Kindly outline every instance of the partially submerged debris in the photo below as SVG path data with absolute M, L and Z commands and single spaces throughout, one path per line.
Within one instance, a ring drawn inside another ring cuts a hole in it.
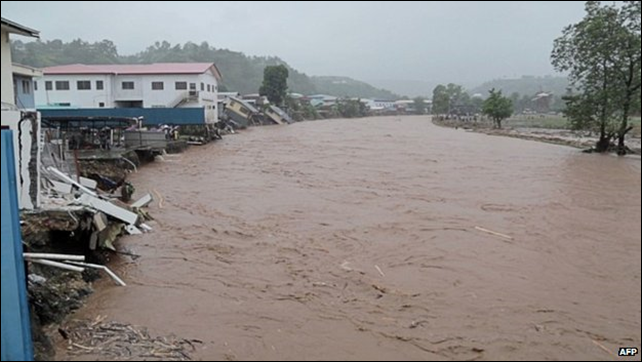
M 86 257 L 79 255 L 51 254 L 47 253 L 24 253 L 23 255 L 26 260 L 33 263 L 44 265 L 61 269 L 74 272 L 83 273 L 86 268 L 90 268 L 104 271 L 120 286 L 126 286 L 126 283 L 121 279 L 106 266 L 88 263 L 84 263 Z
M 153 198 L 151 194 L 146 194 L 146 195 L 142 197 L 131 205 L 133 207 L 132 208 L 136 209 L 148 206 L 153 200 Z
M 61 262 L 54 261 L 42 259 L 32 259 L 34 260 L 30 260 L 30 262 L 34 263 L 48 266 L 64 270 L 81 273 L 84 272 L 85 269 L 81 267 L 69 265 Z
M 119 207 L 107 201 L 102 200 L 98 198 L 87 194 L 83 194 L 77 201 L 81 204 L 88 207 L 98 210 L 106 214 L 122 221 L 130 225 L 135 225 L 138 221 L 138 215 L 132 212 Z
M 381 276 L 381 277 L 385 277 L 385 275 L 382 270 L 379 266 L 375 265 L 375 269 L 378 271 Z
M 88 263 L 73 261 L 68 261 L 67 264 L 70 264 L 78 266 L 83 267 L 91 268 L 105 271 L 116 283 L 118 285 L 123 287 L 127 286 L 126 283 L 107 267 L 106 266 Z
M 175 361 L 188 361 L 193 359 L 190 354 L 196 351 L 196 345 L 202 344 L 202 341 L 196 340 L 179 339 L 173 336 L 165 337 L 152 337 L 146 328 L 136 327 L 131 325 L 114 322 L 103 322 L 103 318 L 99 317 L 94 321 L 72 321 L 60 329 L 61 335 L 67 340 L 69 354 L 79 356 L 93 356 L 113 360 L 152 360 Z
M 513 237 L 500 233 L 490 230 L 480 227 L 475 227 L 476 230 L 492 235 L 497 236 L 503 238 L 507 240 L 514 240 Z

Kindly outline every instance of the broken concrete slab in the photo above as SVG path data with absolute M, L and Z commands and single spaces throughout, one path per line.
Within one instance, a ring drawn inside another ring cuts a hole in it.
M 122 223 L 112 223 L 106 229 L 99 233 L 98 238 L 98 247 L 111 250 L 116 252 L 116 248 L 114 247 L 114 243 L 118 238 L 121 234 L 124 226 Z
M 108 223 L 108 222 L 107 218 L 105 214 L 101 212 L 97 213 L 93 216 L 93 223 L 95 227 L 98 232 L 102 231 L 107 227 Z
M 127 225 L 126 227 L 125 225 L 125 230 L 131 235 L 142 235 L 143 233 L 142 231 L 135 226 L 133 225 Z
M 153 231 L 153 228 L 148 225 L 143 223 L 143 224 L 140 225 L 141 230 L 148 233 L 149 232 Z
M 75 201 L 81 204 L 92 208 L 102 212 L 108 215 L 124 222 L 129 225 L 134 225 L 138 222 L 139 216 L 132 212 L 119 207 L 111 203 L 90 195 L 88 194 L 84 194 Z
M 51 180 L 49 181 L 53 185 L 53 189 L 57 192 L 63 194 L 71 194 L 73 186 L 70 184 Z
M 83 177 L 80 177 L 80 184 L 92 190 L 96 190 L 98 184 L 95 180 Z
M 98 242 L 99 231 L 95 231 L 91 234 L 89 244 L 89 249 L 93 251 L 94 250 L 96 250 Z
M 47 170 L 53 174 L 62 181 L 70 184 L 77 187 L 79 189 L 85 193 L 94 197 L 98 196 L 95 192 L 75 181 L 74 180 L 57 169 L 53 167 L 48 167 Z
M 153 200 L 153 199 L 152 195 L 148 193 L 132 204 L 131 207 L 136 208 L 140 208 L 148 206 Z

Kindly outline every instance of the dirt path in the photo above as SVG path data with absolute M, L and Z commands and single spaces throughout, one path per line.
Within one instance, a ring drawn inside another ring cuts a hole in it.
M 206 342 L 194 357 L 201 359 L 260 360 L 429 360 L 615 359 L 618 346 L 641 346 L 641 279 L 641 176 L 640 161 L 581 154 L 574 149 L 435 127 L 427 118 L 408 117 L 302 123 L 291 126 L 254 129 L 147 167 L 132 179 L 140 192 L 156 189 L 164 198 L 162 210 L 156 201 L 150 211 L 157 219 L 154 233 L 126 239 L 123 244 L 143 258 L 118 268 L 131 286 L 121 289 L 104 282 L 78 316 L 90 319 L 101 313 L 113 320 L 149 327 L 153 333 L 199 339 Z M 510 236 L 503 237 L 478 228 Z

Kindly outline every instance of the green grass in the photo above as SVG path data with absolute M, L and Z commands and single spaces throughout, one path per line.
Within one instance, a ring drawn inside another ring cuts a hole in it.
M 528 116 L 521 115 L 519 116 L 514 116 L 505 122 L 506 127 L 521 128 L 530 128 L 553 129 L 569 129 L 567 119 L 561 116 L 538 116 L 540 115 Z M 641 117 L 636 117 L 631 121 L 634 128 L 632 132 L 634 136 L 640 137 L 641 131 Z
M 559 116 L 541 116 L 537 115 L 529 116 L 519 115 L 521 116 L 515 116 L 506 121 L 506 126 L 509 127 L 540 128 L 549 129 L 569 129 L 568 124 L 566 118 Z

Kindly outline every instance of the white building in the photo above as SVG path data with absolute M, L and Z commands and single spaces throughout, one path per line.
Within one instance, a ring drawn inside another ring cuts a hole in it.
M 44 76 L 35 84 L 36 107 L 67 107 L 91 109 L 100 108 L 204 108 L 206 113 L 206 123 L 218 122 L 218 83 L 221 78 L 220 73 L 214 63 L 177 63 L 175 64 L 126 65 L 74 65 L 51 67 L 43 70 Z
M 10 34 L 16 34 L 24 36 L 39 38 L 39 32 L 8 20 L 4 18 L 1 18 L 1 99 L 2 103 L 9 104 L 14 104 L 15 100 L 14 88 L 13 87 L 11 47 L 9 38 Z
M 16 105 L 16 95 L 14 91 L 14 73 L 20 73 L 20 70 L 12 66 L 12 60 L 10 42 L 10 34 L 39 38 L 39 32 L 6 19 L 1 18 L 1 98 L 2 102 L 1 115 L 1 128 L 13 131 L 13 139 L 16 170 L 16 183 L 18 187 L 18 200 L 20 209 L 32 209 L 40 207 L 40 149 L 38 140 L 40 139 L 40 122 L 38 113 L 19 110 L 19 105 Z

